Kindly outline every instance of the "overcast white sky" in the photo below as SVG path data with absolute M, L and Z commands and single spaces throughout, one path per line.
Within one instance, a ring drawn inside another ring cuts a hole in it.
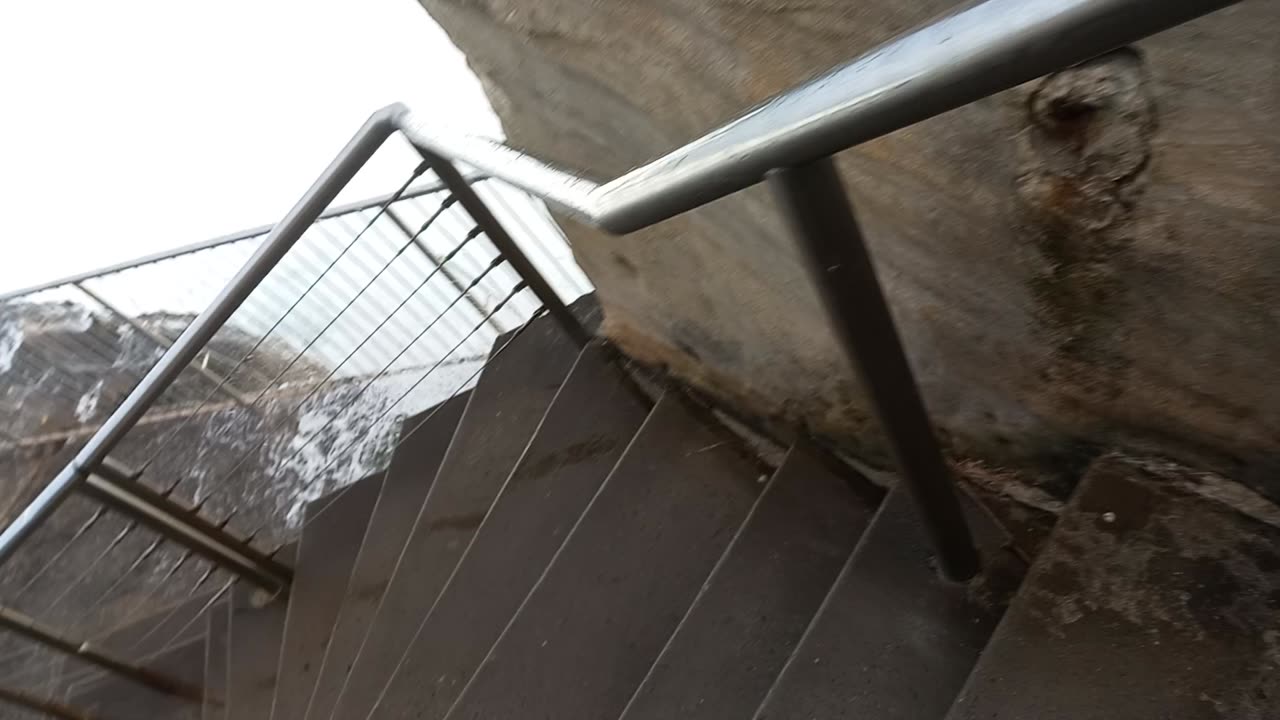
M 197 3 L 163 0 L 27 2 L 12 0 L 0 4 L 0 292 L 279 219 L 372 111 L 397 99 L 420 111 L 443 112 L 450 123 L 478 134 L 500 136 L 501 129 L 465 60 L 415 0 L 226 0 Z M 357 178 L 340 199 L 353 200 L 393 190 L 413 164 L 407 147 L 396 141 Z

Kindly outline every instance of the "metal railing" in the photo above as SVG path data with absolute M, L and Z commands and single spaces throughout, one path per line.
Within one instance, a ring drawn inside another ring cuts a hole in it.
M 302 199 L 268 235 L 65 466 L 0 536 L 1 563 L 64 503 L 85 493 L 127 514 L 129 527 L 141 526 L 209 562 L 198 585 L 218 569 L 277 590 L 287 584 L 287 571 L 256 540 L 260 526 L 231 532 L 227 520 L 206 514 L 213 502 L 202 496 L 189 505 L 170 497 L 184 485 L 180 478 L 145 486 L 157 466 L 120 458 L 125 442 L 165 401 L 166 393 L 199 388 L 200 405 L 217 395 L 229 407 L 260 402 L 264 388 L 277 388 L 296 363 L 264 363 L 256 369 L 270 382 L 240 381 L 243 359 L 230 364 L 213 356 L 219 332 L 279 268 L 336 195 L 388 136 L 399 131 L 417 150 L 449 194 L 439 213 L 459 209 L 473 226 L 463 243 L 484 236 L 496 249 L 489 264 L 475 270 L 448 311 L 498 267 L 509 267 L 508 290 L 456 344 L 460 347 L 527 289 L 531 304 L 557 318 L 576 341 L 586 336 L 559 296 L 522 253 L 486 200 L 458 170 L 460 166 L 526 191 L 573 218 L 615 234 L 630 233 L 766 180 L 772 185 L 791 234 L 804 251 L 810 273 L 837 336 L 884 427 L 906 483 L 916 499 L 943 574 L 960 581 L 977 573 L 980 561 L 850 204 L 829 157 L 850 147 L 1114 49 L 1231 4 L 1228 0 L 988 0 L 957 10 L 784 93 L 672 153 L 602 185 L 554 167 L 497 142 L 448 133 L 398 104 L 376 112 Z M 367 342 L 358 328 L 378 330 L 395 317 L 394 309 L 381 320 L 351 324 L 357 352 Z M 321 359 L 303 378 L 329 375 L 336 358 L 316 351 Z M 364 375 L 385 378 L 389 366 L 373 365 Z M 457 350 L 435 355 L 427 376 Z M 413 244 L 414 220 L 397 223 Z M 283 417 L 295 417 L 305 400 L 290 405 Z M 378 209 L 374 222 L 389 213 L 394 198 Z M 236 474 L 238 464 L 220 476 L 221 483 Z M 319 383 L 301 381 L 304 395 Z M 345 391 L 364 393 L 359 381 Z M 299 356 L 315 348 L 308 340 Z
M 543 307 L 531 284 L 559 302 L 591 290 L 542 204 L 483 176 L 450 174 L 445 181 L 420 162 L 396 193 L 325 211 L 310 222 L 245 298 L 131 425 L 119 432 L 111 451 L 26 529 L 25 553 L 7 559 L 0 594 L 0 686 L 43 678 L 54 664 L 71 666 L 75 678 L 97 668 L 142 681 L 146 673 L 125 674 L 140 642 L 70 654 L 67 649 L 110 638 L 109 630 L 194 595 L 212 607 L 238 578 L 279 592 L 288 587 L 290 569 L 274 556 L 282 544 L 299 534 L 307 501 L 385 468 L 401 418 L 434 405 L 472 384 L 496 341 L 522 326 Z M 0 387 L 19 412 L 1 419 L 0 453 L 10 455 L 8 486 L 22 485 L 14 470 L 37 465 L 41 454 L 87 452 L 142 380 L 247 261 L 269 243 L 268 226 L 0 296 L 0 331 L 11 338 L 0 366 Z M 522 229 L 528 254 L 513 245 L 504 227 Z M 167 633 L 175 639 L 198 621 L 192 617 Z

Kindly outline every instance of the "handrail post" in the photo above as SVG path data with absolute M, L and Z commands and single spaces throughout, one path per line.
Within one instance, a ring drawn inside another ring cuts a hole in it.
M 543 305 L 579 347 L 585 347 L 592 339 L 592 335 L 572 312 L 524 253 L 463 176 L 449 160 L 418 147 L 419 154 L 428 162 L 438 177 L 447 184 L 452 193 L 501 254 L 539 299 Z
M 980 569 L 978 556 L 947 468 L 844 187 L 830 157 L 807 165 L 773 171 L 768 177 L 791 232 L 803 252 L 810 277 L 817 290 L 839 344 L 853 366 L 890 443 L 905 482 L 919 508 L 926 529 L 937 554 L 939 569 L 946 578 L 958 581 L 972 577 Z

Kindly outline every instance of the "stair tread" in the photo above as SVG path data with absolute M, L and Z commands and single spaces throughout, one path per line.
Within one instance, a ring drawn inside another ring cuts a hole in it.
M 467 402 L 469 392 L 454 397 L 423 413 L 410 418 L 401 425 L 401 441 L 392 458 L 344 597 L 339 615 L 335 623 L 305 716 L 324 719 L 330 716 L 340 690 L 385 590 L 405 542 L 429 490 Z
M 793 447 L 699 596 L 626 709 L 622 720 L 638 720 L 750 718 L 833 584 L 871 518 L 878 498 L 857 495 L 847 480 L 828 469 L 804 447 Z
M 658 403 L 604 485 L 448 714 L 449 718 L 527 718 L 532 714 L 564 720 L 596 720 L 618 716 L 681 618 L 761 491 L 759 468 L 739 454 L 734 440 L 711 426 L 676 397 L 668 393 Z
M 997 622 L 1000 610 L 971 600 L 970 585 L 941 581 L 930 561 L 932 553 L 911 497 L 901 484 L 890 491 L 807 631 L 755 715 L 756 720 L 874 717 L 878 720 L 935 720 L 943 716 L 963 684 Z M 985 557 L 998 555 L 1003 535 L 968 503 L 968 519 Z
M 629 444 L 648 414 L 650 404 L 627 385 L 604 348 L 595 342 L 584 349 L 531 442 L 424 623 L 377 704 L 374 717 L 441 718 L 528 593 Z
M 360 717 L 370 709 L 412 638 L 412 631 L 423 619 L 525 448 L 578 354 L 578 349 L 550 317 L 542 317 L 516 333 L 499 338 L 496 348 L 506 348 L 492 357 L 480 376 L 454 437 L 364 639 L 331 716 L 340 719 Z
M 1094 462 L 1085 475 L 949 716 L 949 720 L 1008 720 L 1032 717 L 1042 720 L 1111 720 L 1115 718 L 1176 718 L 1180 720 L 1261 720 L 1280 717 L 1280 670 L 1275 633 L 1280 626 L 1280 529 L 1254 520 L 1226 506 L 1187 490 L 1200 482 L 1163 467 L 1158 473 L 1133 462 L 1110 456 Z
M 206 653 L 204 679 L 205 699 L 202 709 L 201 720 L 227 720 L 225 700 L 229 659 L 228 653 L 230 610 L 230 598 L 223 598 L 211 607 L 205 624 L 206 630 Z
M 304 525 L 299 541 L 280 652 L 276 686 L 271 712 L 272 720 L 301 720 L 311 697 L 333 627 L 376 501 L 382 486 L 382 473 L 362 479 L 307 505 Z
M 254 602 L 262 596 L 254 586 L 238 581 L 231 590 L 228 630 L 228 667 L 226 701 L 226 716 L 235 720 L 269 720 L 276 685 L 278 666 L 288 603 L 281 597 L 259 606 Z M 297 548 L 291 544 L 277 554 L 281 561 L 291 565 Z

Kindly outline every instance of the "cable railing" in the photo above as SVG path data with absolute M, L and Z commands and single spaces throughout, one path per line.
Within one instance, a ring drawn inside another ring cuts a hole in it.
M 398 422 L 469 388 L 483 368 L 495 343 L 542 311 L 543 304 L 446 185 L 423 163 L 411 168 L 393 194 L 324 212 L 302 232 L 117 443 L 98 469 L 134 489 L 127 494 L 95 477 L 49 512 L 24 545 L 27 551 L 9 559 L 0 586 L 0 629 L 0 685 L 48 694 L 50 677 L 60 677 L 59 688 L 102 669 L 102 658 L 65 657 L 59 638 L 109 640 L 113 630 L 146 619 L 157 627 L 112 650 L 134 662 L 145 647 L 169 647 L 201 617 L 166 630 L 167 620 L 194 597 L 214 607 L 245 572 L 277 590 L 288 569 L 273 556 L 302 530 L 307 502 L 382 469 L 397 443 Z M 39 420 L 11 416 L 0 449 L 13 454 L 16 467 L 44 448 L 64 457 L 85 448 L 104 421 L 266 239 L 270 229 L 257 229 L 0 297 L 1 326 L 14 338 L 0 382 L 28 410 L 41 397 Z M 528 231 L 520 260 L 553 278 L 544 289 L 571 299 L 591 289 L 541 204 L 479 175 L 462 178 L 470 203 L 483 202 L 497 214 L 487 220 Z M 149 499 L 219 537 L 217 543 L 192 546 L 157 517 L 154 506 L 138 516 Z M 229 546 L 249 552 L 229 575 L 210 559 Z M 52 633 L 45 643 L 31 642 L 21 617 Z
M 104 637 L 108 629 L 144 619 L 157 604 L 197 600 L 211 608 L 238 582 L 287 593 L 291 573 L 281 553 L 307 502 L 380 469 L 396 444 L 412 438 L 414 427 L 395 437 L 397 421 L 464 390 L 536 314 L 550 316 L 579 344 L 589 336 L 565 302 L 590 287 L 571 263 L 548 262 L 534 250 L 547 216 L 510 206 L 524 192 L 569 217 L 618 235 L 638 230 L 761 182 L 770 184 L 836 336 L 882 425 L 932 542 L 940 573 L 964 580 L 980 570 L 977 553 L 849 200 L 829 157 L 850 147 L 1082 61 L 1231 4 L 1230 0 L 987 0 L 955 10 L 773 99 L 666 156 L 601 185 L 494 141 L 450 133 L 397 104 L 376 112 L 292 210 L 274 227 L 0 297 L 0 319 L 22 316 L 17 334 L 0 335 L 0 370 L 22 380 L 3 389 L 6 400 L 31 398 L 36 410 L 7 417 L 0 444 L 41 468 L 61 468 L 0 535 L 0 556 L 8 581 L 0 589 L 0 629 L 22 640 L 17 649 L 0 646 L 0 688 L 16 661 L 19 696 L 28 697 L 60 662 L 160 685 L 164 679 L 130 676 L 133 645 L 85 657 L 66 639 Z M 395 193 L 357 208 L 325 209 L 389 135 L 405 137 L 423 159 Z M 158 309 L 135 290 L 166 285 L 181 301 Z M 21 547 L 52 549 L 36 559 L 15 552 Z M 80 594 L 96 601 L 73 609 L 65 599 Z M 144 643 L 165 648 L 177 635 Z M 109 359 L 112 375 L 93 372 Z

